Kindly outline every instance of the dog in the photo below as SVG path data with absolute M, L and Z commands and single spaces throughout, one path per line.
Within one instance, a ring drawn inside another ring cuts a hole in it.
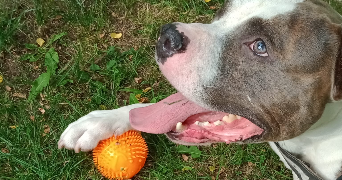
M 162 73 L 178 92 L 156 104 L 135 104 L 112 110 L 94 111 L 70 124 L 62 134 L 58 143 L 59 148 L 73 149 L 77 153 L 81 151 L 91 151 L 100 141 L 114 135 L 119 135 L 131 129 L 157 134 L 165 134 L 173 142 L 186 145 L 205 145 L 222 142 L 227 143 L 255 143 L 268 142 L 288 168 L 292 170 L 294 179 L 310 179 L 298 172 L 282 154 L 283 149 L 306 163 L 320 178 L 331 180 L 338 178 L 342 168 L 342 59 L 342 17 L 325 2 L 318 0 L 230 0 L 220 9 L 210 24 L 192 23 L 194 24 L 173 23 L 162 26 L 156 49 L 156 61 Z

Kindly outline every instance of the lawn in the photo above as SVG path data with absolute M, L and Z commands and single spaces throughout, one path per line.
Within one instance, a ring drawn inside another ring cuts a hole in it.
M 154 45 L 157 39 L 160 26 L 166 23 L 178 21 L 183 22 L 197 22 L 208 23 L 225 0 L 213 0 L 207 3 L 201 0 L 62 0 L 0 0 L 0 150 L 0 179 L 104 179 L 94 166 L 91 153 L 82 153 L 76 154 L 72 151 L 56 149 L 59 137 L 68 124 L 94 110 L 114 109 L 129 104 L 143 102 L 156 102 L 176 92 L 168 83 L 160 73 L 154 59 Z M 232 145 L 218 144 L 207 147 L 196 147 L 186 152 L 186 147 L 173 144 L 162 135 L 143 134 L 149 148 L 149 155 L 143 170 L 132 179 L 188 180 L 193 179 L 227 179 L 231 180 L 246 179 L 270 179 L 275 180 L 292 179 L 291 173 L 280 163 L 279 159 L 267 144 Z M 340 10 L 342 5 L 335 1 L 329 1 L 333 6 Z M 41 46 L 37 43 L 37 39 L 46 41 Z

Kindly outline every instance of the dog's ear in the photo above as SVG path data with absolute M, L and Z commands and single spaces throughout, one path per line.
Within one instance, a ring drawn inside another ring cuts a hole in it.
M 342 27 L 340 27 L 338 28 L 339 38 L 339 48 L 335 65 L 332 89 L 332 100 L 334 101 L 338 101 L 342 100 Z

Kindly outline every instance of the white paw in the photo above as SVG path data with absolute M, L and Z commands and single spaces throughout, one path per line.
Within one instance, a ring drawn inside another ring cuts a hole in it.
M 123 107 L 119 109 L 111 110 L 94 111 L 85 116 L 70 124 L 62 134 L 58 143 L 58 149 L 64 148 L 72 150 L 73 149 L 77 154 L 81 151 L 90 151 L 95 148 L 100 140 L 106 139 L 114 135 L 120 135 L 127 131 L 132 129 L 129 122 L 129 112 L 130 108 Z

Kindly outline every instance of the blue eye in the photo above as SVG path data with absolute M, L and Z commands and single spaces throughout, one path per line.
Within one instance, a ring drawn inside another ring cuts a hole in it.
M 257 45 L 257 50 L 260 52 L 265 52 L 266 50 L 266 46 L 264 42 L 262 41 L 258 41 L 256 45 Z
M 260 56 L 265 57 L 269 56 L 267 50 L 266 44 L 263 40 L 259 39 L 255 40 L 253 43 L 252 42 L 249 46 L 252 51 L 257 55 Z

